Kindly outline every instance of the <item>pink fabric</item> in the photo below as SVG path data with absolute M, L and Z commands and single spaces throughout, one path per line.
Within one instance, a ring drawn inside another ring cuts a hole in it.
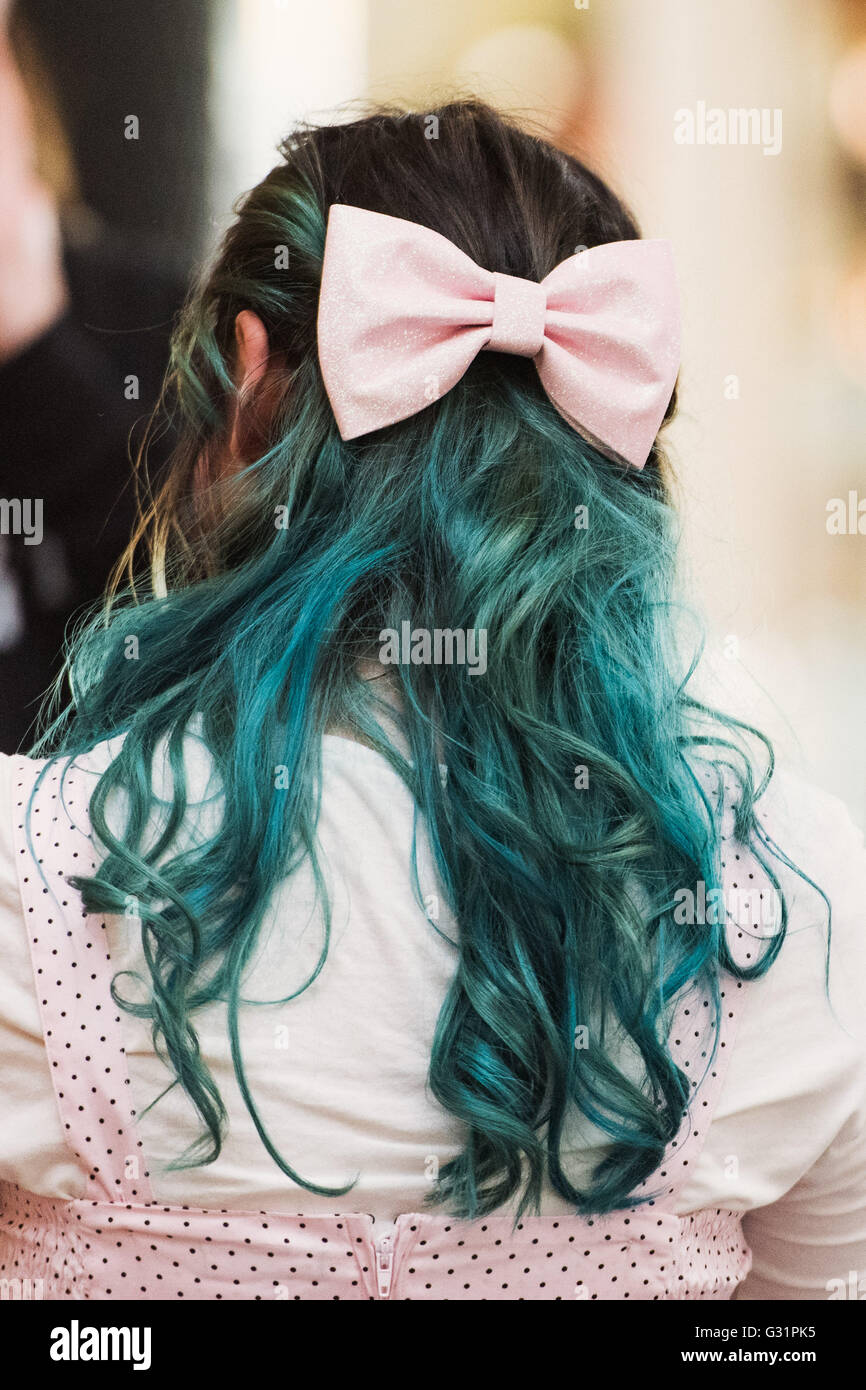
M 670 244 L 660 240 L 632 240 L 599 245 L 565 259 L 540 284 L 482 269 L 445 237 L 422 225 L 337 203 L 330 208 L 319 303 L 318 350 L 323 379 L 342 438 L 351 439 L 412 416 L 446 394 L 463 375 L 481 349 L 532 357 L 547 396 L 573 427 L 638 469 L 645 464 L 675 386 L 680 356 L 678 297 Z
M 40 764 L 20 758 L 17 782 L 16 846 L 22 899 L 30 930 L 34 973 L 58 1105 L 72 1151 L 88 1176 L 85 1197 L 67 1202 L 48 1200 L 7 1184 L 0 1191 L 0 1278 L 39 1281 L 47 1299 L 320 1299 L 552 1300 L 561 1299 L 728 1299 L 751 1265 L 737 1213 L 713 1209 L 679 1218 L 673 1208 L 687 1171 L 697 1160 L 721 1085 L 744 991 L 742 984 L 724 977 L 718 1055 L 705 1078 L 704 1023 L 710 1003 L 694 990 L 681 1001 L 670 1042 L 695 1092 L 679 1133 L 643 1192 L 654 1194 L 647 1204 L 602 1219 L 526 1217 L 512 1233 L 510 1217 L 495 1216 L 465 1223 L 441 1214 L 402 1214 L 392 1236 L 378 1240 L 374 1220 L 363 1213 L 311 1216 L 170 1206 L 155 1201 L 132 1109 L 119 1013 L 110 998 L 111 967 L 105 922 L 84 913 L 79 895 L 64 882 L 69 873 L 89 873 L 96 862 L 86 814 L 94 776 L 70 771 L 60 799 L 60 769 L 53 768 L 33 797 L 32 853 L 24 833 L 24 813 Z

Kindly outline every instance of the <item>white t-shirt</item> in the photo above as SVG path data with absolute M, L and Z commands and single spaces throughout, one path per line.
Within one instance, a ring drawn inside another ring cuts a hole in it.
M 408 790 L 383 758 L 366 746 L 330 734 L 323 739 L 323 786 L 318 838 L 332 915 L 327 961 L 314 982 L 291 1002 L 242 1010 L 241 1037 L 250 1090 L 279 1153 L 307 1180 L 331 1187 L 359 1179 L 346 1198 L 316 1197 L 283 1175 L 262 1146 L 235 1080 L 221 1005 L 197 1016 L 201 1049 L 226 1105 L 230 1124 L 216 1164 L 171 1173 L 165 1168 L 201 1131 L 185 1092 L 176 1086 L 142 1114 L 171 1078 L 153 1050 L 148 1026 L 122 1012 L 133 1096 L 157 1199 L 200 1206 L 304 1213 L 364 1210 L 384 1222 L 421 1207 L 434 1170 L 461 1149 L 460 1127 L 429 1094 L 427 1074 L 436 1018 L 455 967 L 457 929 L 438 890 L 428 847 L 419 826 L 419 873 L 423 904 L 416 901 L 409 870 L 415 808 Z M 790 905 L 789 929 L 778 960 L 764 978 L 750 986 L 721 1097 L 702 1154 L 678 1202 L 679 1215 L 712 1206 L 741 1211 L 755 1266 L 737 1295 L 743 1298 L 829 1298 L 859 1279 L 866 1298 L 866 848 L 842 803 L 788 774 L 777 773 L 758 810 L 778 844 L 826 891 L 833 907 L 828 1000 L 825 987 L 826 909 L 820 896 L 793 873 L 779 871 Z M 74 1198 L 83 1192 L 83 1176 L 65 1145 L 44 1048 L 12 848 L 11 759 L 0 758 L 0 1178 L 53 1198 Z M 323 923 L 309 866 L 303 866 L 276 890 L 243 997 L 275 1001 L 297 990 L 314 970 L 323 945 Z M 578 1182 L 602 1153 L 603 1137 L 583 1123 L 568 1133 L 571 1168 Z M 118 969 L 142 967 L 136 921 L 111 919 L 111 958 Z M 190 736 L 185 755 L 192 800 L 205 795 L 210 770 L 200 743 Z M 541 1214 L 554 1217 L 570 1208 L 549 1190 Z M 106 754 L 96 749 L 89 765 L 103 767 Z

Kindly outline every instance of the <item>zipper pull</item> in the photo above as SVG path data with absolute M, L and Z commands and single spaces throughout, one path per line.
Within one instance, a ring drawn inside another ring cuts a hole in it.
M 381 1238 L 376 1245 L 376 1267 L 379 1297 L 384 1298 L 389 1298 L 392 1276 L 393 1252 L 392 1248 L 393 1236 L 389 1233 Z

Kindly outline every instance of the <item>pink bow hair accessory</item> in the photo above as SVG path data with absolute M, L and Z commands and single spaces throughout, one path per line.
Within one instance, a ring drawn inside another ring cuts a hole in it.
M 670 243 L 660 240 L 629 240 L 598 245 L 566 259 L 539 283 L 483 269 L 444 236 L 419 224 L 343 204 L 333 204 L 329 212 L 318 314 L 318 355 L 324 383 L 342 439 L 352 439 L 410 417 L 447 394 L 483 349 L 533 358 L 543 388 L 558 411 L 576 430 L 640 470 L 645 464 L 674 389 L 680 360 L 678 296 Z

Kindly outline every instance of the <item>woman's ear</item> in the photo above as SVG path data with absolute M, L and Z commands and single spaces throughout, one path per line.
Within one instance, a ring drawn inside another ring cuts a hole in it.
M 234 378 L 238 394 L 232 422 L 229 451 L 234 459 L 242 462 L 256 457 L 266 445 L 273 412 L 283 394 L 285 361 L 282 354 L 271 350 L 267 330 L 257 314 L 246 309 L 239 312 L 235 321 L 236 352 Z
M 235 383 L 240 393 L 244 393 L 257 383 L 266 373 L 269 363 L 269 341 L 267 331 L 261 319 L 253 311 L 245 309 L 239 312 L 235 321 L 236 361 Z
M 242 310 L 235 319 L 235 347 L 233 377 L 237 394 L 231 405 L 227 432 L 213 449 L 203 451 L 196 464 L 195 483 L 197 492 L 204 492 L 219 480 L 230 479 L 267 449 L 273 415 L 286 391 L 286 365 L 284 353 L 271 351 L 267 330 L 259 316 L 250 310 Z

